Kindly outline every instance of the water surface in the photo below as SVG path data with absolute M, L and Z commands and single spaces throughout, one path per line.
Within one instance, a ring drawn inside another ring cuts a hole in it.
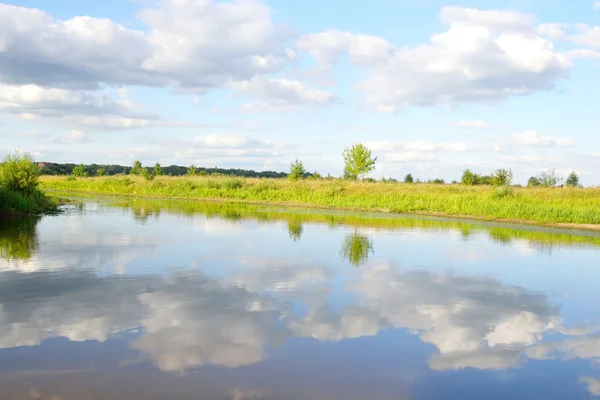
M 82 204 L 61 215 L 39 219 L 0 219 L 0 399 L 117 399 L 588 399 L 600 394 L 600 234 L 443 219 L 321 212 L 207 203 L 114 200 Z

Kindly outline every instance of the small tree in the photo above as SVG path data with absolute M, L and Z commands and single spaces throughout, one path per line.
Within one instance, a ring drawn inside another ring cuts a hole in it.
M 528 187 L 539 187 L 541 186 L 541 182 L 540 181 L 537 177 L 530 177 L 527 184 Z
M 105 176 L 106 174 L 106 170 L 103 168 L 98 168 L 96 171 L 96 175 L 100 177 Z
M 157 162 L 154 167 L 153 170 L 153 174 L 154 176 L 158 176 L 162 175 L 162 170 L 161 165 Z
M 197 174 L 197 167 L 196 169 L 195 165 L 191 165 L 188 169 L 187 171 L 187 175 L 192 176 L 198 175 Z
M 580 181 L 578 176 L 575 171 L 571 172 L 567 178 L 566 183 L 567 186 L 572 187 L 576 187 L 580 186 Z
M 143 175 L 143 167 L 141 161 L 137 160 L 133 163 L 130 173 L 130 174 L 139 176 Z
M 470 170 L 468 169 L 463 172 L 463 174 L 461 178 L 461 183 L 465 185 L 470 185 L 470 186 L 478 184 L 478 178 L 477 174 L 474 173 Z
M 288 176 L 288 180 L 295 181 L 299 179 L 303 179 L 306 172 L 304 167 L 302 161 L 301 161 L 297 159 L 295 161 L 291 163 L 290 168 L 290 172 Z
M 507 186 L 511 184 L 513 180 L 513 175 L 512 170 L 508 169 L 497 169 L 492 175 L 492 182 L 494 186 Z
M 375 168 L 375 162 L 377 161 L 377 157 L 373 158 L 370 150 L 361 143 L 357 143 L 350 148 L 346 148 L 343 153 L 344 160 L 345 164 L 344 173 L 345 178 L 357 180 L 373 171 Z
M 404 181 L 406 183 L 414 183 L 414 179 L 412 175 L 412 173 L 411 175 L 410 173 L 405 176 Z
M 556 173 L 555 169 L 547 169 L 549 170 L 543 171 L 539 174 L 537 178 L 539 181 L 541 186 L 546 187 L 554 187 L 558 185 L 562 182 L 562 178 Z
M 88 175 L 83 164 L 78 164 L 80 165 L 75 166 L 73 170 L 73 175 L 76 177 L 87 177 Z

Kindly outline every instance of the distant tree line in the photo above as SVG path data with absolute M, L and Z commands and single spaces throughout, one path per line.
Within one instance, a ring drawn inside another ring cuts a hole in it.
M 142 166 L 141 162 L 137 161 L 131 166 L 125 166 L 113 164 L 108 165 L 92 164 L 56 163 L 44 163 L 40 170 L 43 175 L 61 175 L 90 176 L 110 176 L 122 174 L 126 175 L 130 174 L 143 176 L 147 174 L 154 176 L 160 175 L 171 176 L 196 175 L 212 175 L 214 174 L 244 177 L 283 178 L 287 177 L 287 174 L 283 172 L 265 171 L 258 172 L 253 170 L 195 167 L 194 166 L 188 167 L 175 165 L 165 166 L 161 166 L 157 163 L 154 167 L 146 167 Z

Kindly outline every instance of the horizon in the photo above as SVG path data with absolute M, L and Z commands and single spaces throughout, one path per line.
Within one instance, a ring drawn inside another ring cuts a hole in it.
M 89 2 L 23 0 L 0 3 L 0 157 L 19 149 L 40 162 L 130 166 L 135 159 L 147 166 L 166 165 L 286 172 L 294 159 L 302 160 L 307 171 L 341 177 L 343 169 L 342 149 L 361 141 L 379 158 L 371 177 L 402 179 L 409 173 L 422 180 L 441 178 L 448 182 L 459 179 L 465 169 L 486 175 L 500 168 L 511 169 L 520 185 L 543 170 L 554 169 L 564 177 L 574 170 L 585 186 L 599 185 L 600 139 L 595 131 L 594 105 L 600 91 L 597 78 L 600 56 L 600 1 L 557 2 L 489 1 L 480 9 L 474 0 L 453 2 L 434 0 L 423 1 L 323 2 L 174 0 L 110 0 Z

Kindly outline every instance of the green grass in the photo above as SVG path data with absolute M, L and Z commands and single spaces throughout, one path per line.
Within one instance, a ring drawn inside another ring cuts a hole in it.
M 0 188 L 0 213 L 15 213 L 36 214 L 53 213 L 57 211 L 57 201 L 47 196 L 39 190 L 31 192 L 22 192 L 8 189 Z
M 41 177 L 40 186 L 43 190 L 85 194 L 119 196 L 185 199 L 222 199 L 241 202 L 321 207 L 351 210 L 435 214 L 454 216 L 468 216 L 490 220 L 506 220 L 542 224 L 566 224 L 595 225 L 600 224 L 600 188 L 532 188 L 447 185 L 368 182 L 354 182 L 339 180 L 308 180 L 292 182 L 281 179 L 246 179 L 226 177 L 158 177 L 152 181 L 128 176 L 113 177 L 68 179 L 64 177 Z

